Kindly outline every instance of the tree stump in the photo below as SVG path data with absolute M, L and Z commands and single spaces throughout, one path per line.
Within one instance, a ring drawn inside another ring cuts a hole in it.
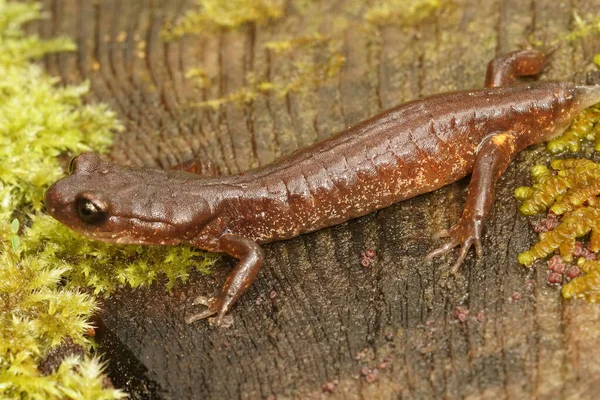
M 542 145 L 522 152 L 499 182 L 494 214 L 487 226 L 482 260 L 470 255 L 456 277 L 448 275 L 455 254 L 425 262 L 424 255 L 438 244 L 431 236 L 459 219 L 466 192 L 466 180 L 326 230 L 263 246 L 267 261 L 257 280 L 230 313 L 236 321 L 230 329 L 215 329 L 202 320 L 187 326 L 183 318 L 199 309 L 190 303 L 197 295 L 217 293 L 235 260 L 224 256 L 209 277 L 195 272 L 190 280 L 167 292 L 162 281 L 143 289 L 124 288 L 104 302 L 98 338 L 114 383 L 130 392 L 133 399 L 275 399 L 298 398 L 367 399 L 427 398 L 595 398 L 600 390 L 600 306 L 579 301 L 563 301 L 558 288 L 547 286 L 545 264 L 528 269 L 518 265 L 517 254 L 532 245 L 536 236 L 525 218 L 518 214 L 512 191 L 528 182 L 530 166 L 550 159 Z M 76 53 L 47 56 L 46 69 L 69 83 L 90 80 L 92 89 L 89 101 L 105 101 L 118 112 L 127 129 L 118 135 L 110 156 L 115 162 L 167 168 L 196 156 L 214 161 L 223 172 L 234 173 L 260 166 L 401 102 L 444 91 L 483 87 L 486 63 L 497 54 L 517 49 L 530 36 L 545 40 L 562 37 L 577 28 L 574 14 L 584 18 L 598 12 L 599 0 L 558 1 L 486 0 L 454 0 L 420 20 L 364 27 L 365 1 L 345 0 L 327 2 L 287 1 L 282 17 L 270 23 L 248 23 L 234 30 L 217 29 L 168 41 L 161 39 L 162 28 L 195 5 L 192 0 L 43 0 L 51 17 L 31 27 L 45 37 L 67 34 L 79 45 Z M 311 29 L 329 39 L 345 60 L 338 73 L 307 89 L 281 94 L 265 91 L 243 105 L 228 101 L 217 109 L 197 106 L 198 102 L 225 97 L 249 85 L 249 74 L 272 80 L 289 73 L 295 62 L 320 61 L 328 54 L 293 52 L 283 56 L 266 48 L 267 42 L 305 36 Z M 540 79 L 584 81 L 598 77 L 589 72 L 592 56 L 600 51 L 599 37 L 589 36 L 563 44 Z M 191 68 L 202 67 L 211 79 L 211 85 L 202 88 L 185 76 Z M 361 267 L 359 254 L 368 248 L 376 251 L 375 262 L 368 268 Z

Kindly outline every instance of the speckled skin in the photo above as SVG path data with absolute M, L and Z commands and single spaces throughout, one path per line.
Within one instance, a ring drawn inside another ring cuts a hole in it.
M 441 94 L 409 102 L 386 111 L 343 131 L 329 139 L 294 153 L 279 161 L 263 168 L 232 176 L 201 176 L 184 172 L 120 166 L 102 160 L 95 154 L 83 154 L 75 159 L 72 174 L 55 183 L 46 193 L 46 205 L 51 215 L 80 233 L 101 240 L 123 243 L 164 244 L 188 243 L 206 250 L 227 252 L 240 260 L 219 296 L 208 304 L 208 310 L 188 318 L 188 322 L 218 314 L 216 323 L 222 323 L 226 312 L 252 282 L 262 262 L 262 253 L 258 244 L 290 238 L 349 220 L 408 198 L 437 189 L 473 173 L 464 213 L 457 226 L 439 236 L 450 236 L 450 241 L 429 256 L 441 254 L 461 245 L 456 270 L 473 244 L 481 254 L 480 240 L 483 223 L 493 204 L 494 184 L 518 151 L 562 132 L 579 112 L 600 100 L 600 88 L 563 82 L 552 82 L 507 86 L 517 76 L 539 73 L 546 61 L 544 54 L 538 51 L 514 52 L 489 64 L 486 89 Z M 99 221 L 83 221 L 77 211 L 82 202 L 91 202 L 103 214 Z

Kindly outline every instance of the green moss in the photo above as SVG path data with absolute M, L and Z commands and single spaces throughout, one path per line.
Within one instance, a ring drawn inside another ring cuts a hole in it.
M 46 215 L 32 216 L 34 222 L 22 238 L 22 251 L 26 254 L 35 254 L 53 261 L 60 260 L 66 269 L 63 275 L 68 278 L 66 288 L 87 287 L 96 294 L 109 294 L 120 285 L 129 285 L 134 287 L 152 284 L 162 272 L 168 279 L 167 290 L 179 281 L 185 282 L 192 266 L 204 272 L 209 272 L 208 267 L 214 263 L 218 256 L 185 246 L 158 246 L 114 245 L 95 241 L 82 237 Z
M 283 0 L 230 0 L 226 1 L 218 0 L 196 0 L 197 7 L 189 11 L 178 21 L 173 26 L 167 27 L 163 30 L 163 37 L 169 40 L 180 37 L 186 34 L 191 34 L 209 30 L 219 29 L 232 30 L 251 22 L 262 23 L 266 21 L 280 18 L 283 13 Z
M 39 4 L 9 2 L 0 0 L 0 160 L 0 289 L 0 398 L 7 399 L 41 398 L 54 399 L 74 398 L 81 399 L 116 399 L 124 396 L 120 391 L 103 387 L 102 369 L 96 359 L 82 360 L 72 357 L 65 361 L 52 373 L 43 376 L 38 369 L 38 364 L 49 351 L 68 337 L 75 343 L 89 348 L 90 342 L 84 335 L 89 328 L 89 318 L 96 308 L 94 299 L 73 286 L 65 287 L 63 280 L 73 266 L 57 258 L 33 248 L 28 252 L 19 236 L 22 232 L 21 224 L 12 216 L 18 216 L 23 222 L 32 223 L 32 230 L 40 228 L 27 216 L 42 209 L 42 198 L 45 188 L 63 174 L 56 156 L 65 153 L 75 153 L 92 149 L 106 149 L 111 141 L 113 131 L 119 127 L 114 115 L 101 105 L 84 106 L 80 98 L 87 90 L 87 85 L 61 87 L 57 85 L 58 80 L 45 75 L 39 66 L 30 63 L 30 58 L 36 58 L 50 52 L 74 50 L 74 43 L 64 38 L 44 41 L 34 36 L 25 36 L 21 29 L 21 24 L 41 17 Z

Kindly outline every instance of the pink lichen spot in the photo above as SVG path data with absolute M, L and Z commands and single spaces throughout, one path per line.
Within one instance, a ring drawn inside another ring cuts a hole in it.
M 554 272 L 553 272 L 548 276 L 547 280 L 548 284 L 556 285 L 562 283 L 562 278 L 563 278 L 562 274 Z
M 562 260 L 561 256 L 557 255 L 556 255 L 552 257 L 547 261 L 547 265 L 548 269 L 556 273 L 561 274 L 566 270 L 566 267 L 563 260 Z
M 463 306 L 457 306 L 454 311 L 453 315 L 457 320 L 461 322 L 465 322 L 466 321 L 468 317 L 470 312 L 469 309 Z
M 322 387 L 322 392 L 325 393 L 333 393 L 336 387 L 336 384 L 333 382 L 326 382 Z
M 511 297 L 511 300 L 516 302 L 521 300 L 521 298 L 522 298 L 520 293 L 516 292 L 514 292 Z
M 369 384 L 371 384 L 376 382 L 379 380 L 379 376 L 377 372 L 378 371 L 375 371 L 370 373 L 365 376 L 365 382 Z
M 578 241 L 575 244 L 573 252 L 573 256 L 576 257 L 582 257 L 588 260 L 595 260 L 596 258 L 596 254 L 589 250 L 582 242 Z
M 370 259 L 366 257 L 360 260 L 361 265 L 365 268 L 369 268 L 371 265 L 371 259 Z
M 574 265 L 573 265 L 566 271 L 566 275 L 569 279 L 573 279 L 581 275 L 582 273 L 581 269 L 578 266 Z
M 365 253 L 366 257 L 373 259 L 376 257 L 376 253 L 375 250 L 371 249 L 367 249 Z
M 481 323 L 482 322 L 484 322 L 486 318 L 485 313 L 484 311 L 481 311 L 476 314 L 476 320 Z
M 553 212 L 552 211 L 548 211 L 547 215 L 542 219 L 538 221 L 532 223 L 534 230 L 538 233 L 546 232 L 555 229 L 560 223 L 560 217 Z

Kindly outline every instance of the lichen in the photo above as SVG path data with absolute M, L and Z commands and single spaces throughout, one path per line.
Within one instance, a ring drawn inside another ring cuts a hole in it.
M 248 104 L 262 96 L 273 94 L 282 97 L 290 93 L 302 94 L 312 92 L 317 88 L 332 82 L 339 73 L 345 61 L 341 48 L 344 33 L 351 29 L 361 30 L 367 32 L 385 25 L 395 24 L 405 26 L 409 26 L 431 15 L 450 2 L 446 0 L 379 0 L 373 3 L 365 0 L 358 0 L 349 3 L 345 9 L 328 22 L 328 35 L 323 34 L 316 23 L 307 23 L 302 26 L 296 36 L 277 38 L 266 43 L 265 48 L 270 52 L 273 63 L 281 62 L 286 66 L 281 68 L 284 72 L 275 71 L 274 76 L 261 76 L 255 71 L 250 71 L 246 77 L 246 84 L 242 87 L 216 98 L 212 98 L 193 104 L 193 106 L 217 108 L 228 103 L 240 105 Z M 249 22 L 264 23 L 268 21 L 285 32 L 282 1 L 264 0 L 258 1 L 238 0 L 226 2 L 215 0 L 198 0 L 196 7 L 185 13 L 183 17 L 173 24 L 168 24 L 163 30 L 163 39 L 172 40 L 191 33 L 209 35 L 220 31 L 240 28 Z M 322 15 L 323 2 L 295 0 L 286 5 L 304 15 Z M 187 71 L 186 76 L 200 88 L 209 87 L 212 80 L 203 67 L 196 67 Z
M 270 93 L 280 97 L 285 97 L 289 92 L 301 93 L 313 91 L 320 86 L 338 75 L 341 68 L 345 62 L 345 58 L 338 52 L 332 51 L 324 62 L 297 62 L 289 74 L 279 76 L 272 80 L 259 80 L 253 74 L 249 74 L 247 78 L 247 85 L 225 96 L 200 102 L 193 104 L 197 107 L 208 107 L 216 109 L 227 103 L 242 104 L 246 104 L 251 102 L 260 96 Z
M 218 0 L 196 0 L 196 7 L 190 10 L 179 20 L 170 26 L 165 27 L 162 32 L 163 36 L 166 40 L 171 40 L 185 35 L 218 29 L 225 30 L 231 30 L 236 29 L 250 22 L 261 23 L 280 18 L 283 14 L 283 0 L 230 0 L 226 1 Z
M 568 33 L 558 36 L 556 36 L 550 40 L 546 37 L 542 40 L 533 36 L 533 35 L 529 37 L 529 42 L 532 46 L 541 47 L 551 47 L 555 45 L 567 42 L 571 42 L 593 35 L 600 33 L 600 17 L 596 16 L 591 16 L 587 18 L 583 18 L 575 12 L 572 14 L 573 24 L 573 28 Z
M 404 26 L 416 23 L 428 17 L 448 2 L 444 0 L 378 0 L 364 13 L 364 19 L 370 24 L 379 26 L 386 25 L 399 25 Z

